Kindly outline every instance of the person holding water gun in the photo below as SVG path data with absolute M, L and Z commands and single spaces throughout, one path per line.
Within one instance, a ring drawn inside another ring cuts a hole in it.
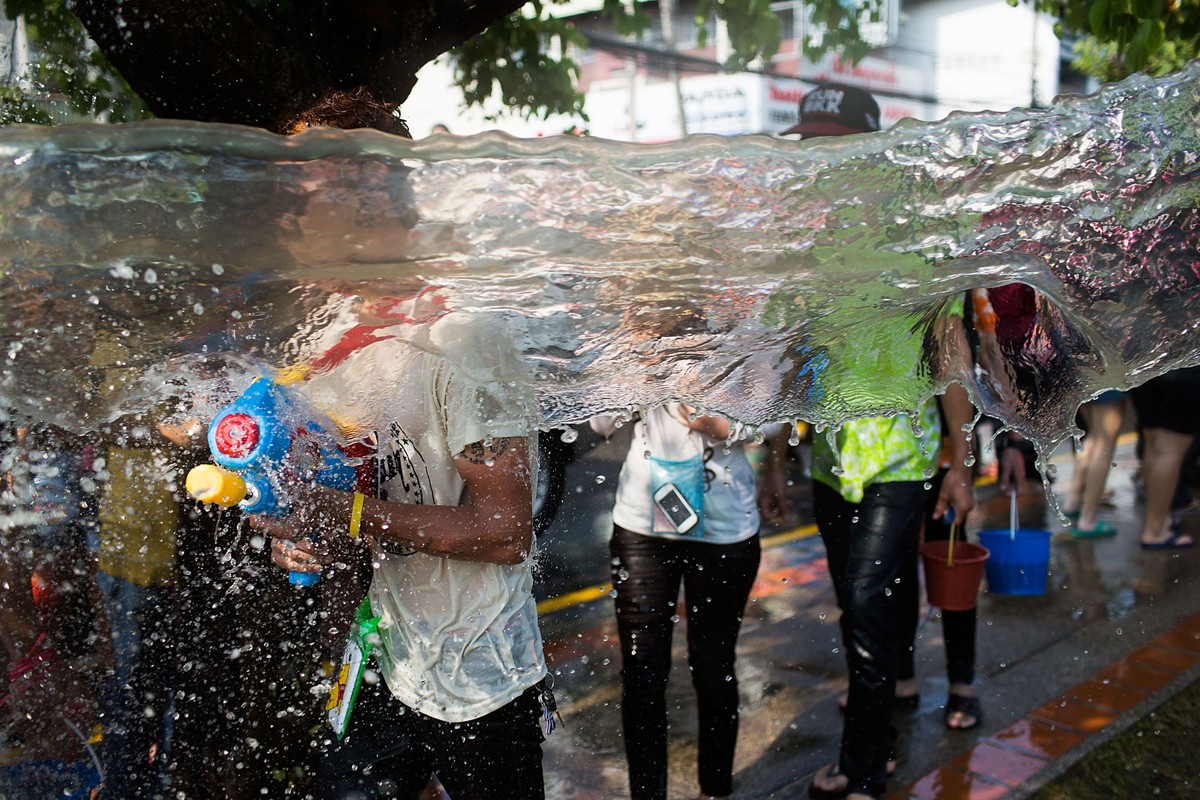
M 368 492 L 330 487 L 298 471 L 284 484 L 287 511 L 283 516 L 250 515 L 251 525 L 270 538 L 273 563 L 290 573 L 321 573 L 322 602 L 330 590 L 360 591 L 362 573 L 370 574 L 367 599 L 356 618 L 358 637 L 352 636 L 338 681 L 339 697 L 350 701 L 333 707 L 312 792 L 318 798 L 369 797 L 419 798 L 434 775 L 455 800 L 543 798 L 542 744 L 556 717 L 532 590 L 533 419 L 529 397 L 507 389 L 531 384 L 506 372 L 517 359 L 505 331 L 489 316 L 450 312 L 435 288 L 397 297 L 357 284 L 329 290 L 328 307 L 316 310 L 328 335 L 302 340 L 312 347 L 296 377 L 315 405 L 354 415 L 355 439 L 371 451 L 365 458 L 373 486 Z M 373 127 L 408 137 L 399 109 L 353 93 L 334 93 L 287 125 L 290 134 L 316 127 Z M 324 192 L 310 191 L 301 219 L 333 201 Z M 361 216 L 349 214 L 342 242 L 360 243 Z M 407 186 L 386 186 L 402 217 Z M 383 242 L 389 258 L 397 258 L 405 243 L 392 237 Z M 361 241 L 376 241 L 367 228 Z M 454 353 L 453 362 L 434 353 Z
M 273 563 L 293 574 L 320 574 L 323 591 L 343 582 L 353 590 L 363 569 L 371 572 L 367 603 L 375 634 L 364 638 L 357 658 L 343 666 L 346 696 L 353 699 L 352 714 L 327 733 L 313 793 L 318 797 L 419 797 L 433 773 L 454 799 L 544 797 L 540 747 L 555 718 L 532 591 L 532 475 L 529 408 L 505 394 L 503 381 L 476 380 L 469 370 L 414 345 L 407 332 L 441 342 L 445 349 L 495 375 L 509 354 L 503 332 L 479 317 L 441 312 L 380 319 L 380 308 L 430 309 L 439 299 L 432 295 L 371 301 L 342 294 L 329 299 L 348 320 L 378 320 L 369 337 L 357 325 L 337 326 L 336 338 L 299 376 L 304 383 L 289 390 L 336 403 L 339 397 L 371 395 L 367 407 L 381 417 L 357 424 L 356 440 L 371 447 L 365 460 L 376 486 L 373 492 L 334 486 L 316 470 L 295 469 L 277 485 L 285 494 L 282 514 L 250 514 L 251 525 L 270 538 Z M 360 678 L 374 672 L 382 681 Z M 357 408 L 351 399 L 340 410 Z

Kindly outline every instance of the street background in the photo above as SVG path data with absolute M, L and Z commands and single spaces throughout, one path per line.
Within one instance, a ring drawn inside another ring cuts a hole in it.
M 1102 515 L 1120 530 L 1115 538 L 1095 540 L 1072 539 L 1035 481 L 1019 500 L 1020 525 L 1053 530 L 1047 593 L 1039 596 L 980 595 L 977 685 L 984 707 L 984 724 L 970 732 L 949 732 L 941 722 L 947 687 L 938 614 L 923 606 L 916 656 L 921 702 L 915 710 L 894 715 L 900 735 L 899 768 L 890 785 L 897 798 L 997 798 L 1026 796 L 1196 679 L 1200 667 L 1200 587 L 1195 578 L 1195 551 L 1144 552 L 1136 543 L 1140 519 L 1133 435 L 1121 439 L 1110 481 L 1111 504 Z M 835 605 L 820 539 L 812 525 L 808 483 L 795 464 L 796 525 L 764 530 L 764 556 L 739 643 L 738 677 L 742 696 L 742 719 L 735 778 L 736 798 L 804 797 L 812 771 L 836 759 L 842 721 L 834 700 L 847 687 Z M 543 540 L 537 574 L 543 632 L 564 723 L 546 742 L 546 774 L 550 798 L 610 798 L 628 795 L 620 729 L 620 655 L 608 586 L 608 516 L 626 443 L 619 435 L 607 443 L 583 432 L 568 467 L 565 503 Z M 696 797 L 694 698 L 686 667 L 684 624 L 681 620 L 668 695 L 671 718 L 671 799 Z M 985 478 L 977 486 L 979 505 L 967 529 L 1008 528 L 1010 500 Z M 1064 447 L 1053 457 L 1057 487 L 1066 486 L 1073 460 Z M 1196 531 L 1198 517 L 1183 516 L 1184 530 Z

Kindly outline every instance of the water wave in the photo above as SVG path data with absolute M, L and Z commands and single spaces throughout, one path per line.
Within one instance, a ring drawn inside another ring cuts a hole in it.
M 1067 435 L 1078 403 L 1107 387 L 1127 388 L 1173 368 L 1200 362 L 1195 306 L 1200 290 L 1197 238 L 1200 64 L 1163 78 L 1135 77 L 1087 97 L 1063 97 L 1047 109 L 954 115 L 938 123 L 906 122 L 879 134 L 801 143 L 768 138 L 697 136 L 654 147 L 568 136 L 522 141 L 497 133 L 409 142 L 374 132 L 312 131 L 291 139 L 241 127 L 162 121 L 119 126 L 13 127 L 0 131 L 1 402 L 16 412 L 79 430 L 174 399 L 202 396 L 216 360 L 246 373 L 298 368 L 308 375 L 342 359 L 371 357 L 370 341 L 396 335 L 460 363 L 473 377 L 537 395 L 539 425 L 576 422 L 595 413 L 682 398 L 752 425 L 795 417 L 831 426 L 853 416 L 909 411 L 950 380 L 964 382 L 980 407 L 1047 445 Z M 958 299 L 970 290 L 1017 282 L 1037 289 L 1037 324 L 1017 346 L 991 350 L 957 325 Z M 518 356 L 504 363 L 462 353 L 434 333 L 446 318 L 486 317 Z M 906 358 L 915 340 L 922 364 L 880 377 L 874 367 Z M 346 386 L 345 410 L 369 416 L 369 392 Z

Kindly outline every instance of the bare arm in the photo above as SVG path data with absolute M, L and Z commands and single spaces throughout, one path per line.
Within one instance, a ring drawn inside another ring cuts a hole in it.
M 205 430 L 198 418 L 190 417 L 181 422 L 175 423 L 158 423 L 159 434 L 177 447 L 188 449 L 207 444 L 204 435 Z
M 470 444 L 455 459 L 455 466 L 465 482 L 464 502 L 459 506 L 416 505 L 365 498 L 362 511 L 359 541 L 372 541 L 447 558 L 502 564 L 518 564 L 526 559 L 532 546 L 532 515 L 529 441 L 523 438 L 499 438 L 487 443 Z M 255 527 L 273 538 L 272 549 L 274 562 L 285 569 L 310 572 L 343 559 L 349 548 L 359 546 L 348 537 L 354 494 L 313 485 L 307 490 L 304 507 L 283 520 L 260 516 L 250 518 Z M 312 535 L 305 520 L 312 520 L 320 539 L 315 545 L 302 540 Z
M 967 465 L 973 450 L 964 430 L 974 418 L 974 409 L 965 390 L 961 385 L 955 383 L 950 385 L 939 400 L 949 428 L 948 432 L 952 450 L 949 469 L 943 481 L 933 514 L 934 518 L 942 518 L 948 508 L 953 508 L 955 523 L 965 524 L 967 516 L 975 504 L 972 470 Z
M 696 411 L 694 407 L 681 403 L 678 408 L 678 412 L 675 416 L 687 427 L 704 434 L 710 438 L 719 440 L 728 439 L 732 430 L 732 424 L 727 418 L 719 416 L 693 416 Z

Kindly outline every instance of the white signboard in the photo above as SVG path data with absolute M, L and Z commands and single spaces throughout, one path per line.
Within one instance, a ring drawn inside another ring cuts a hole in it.
M 679 104 L 674 83 L 667 81 L 647 82 L 641 77 L 632 85 L 625 79 L 590 85 L 585 106 L 589 119 L 587 128 L 590 135 L 606 138 L 649 143 L 680 139 Z M 727 135 L 761 132 L 761 77 L 748 74 L 731 75 L 708 75 L 682 78 L 680 85 L 689 135 L 701 133 Z M 631 131 L 631 108 L 636 122 L 636 132 Z

